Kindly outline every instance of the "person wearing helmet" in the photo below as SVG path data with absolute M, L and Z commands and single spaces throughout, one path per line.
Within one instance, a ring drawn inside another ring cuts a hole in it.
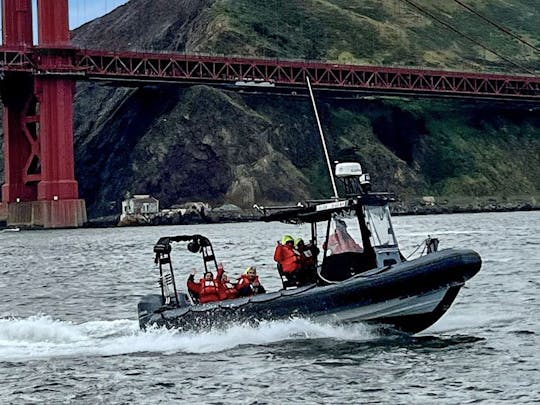
M 297 285 L 297 278 L 300 267 L 300 258 L 298 253 L 294 248 L 294 239 L 289 235 L 284 235 L 277 245 L 274 254 L 274 259 L 277 263 L 278 272 L 282 278 L 285 287 L 295 285 Z
M 266 293 L 265 289 L 260 283 L 258 275 L 257 277 L 256 266 L 249 266 L 238 280 L 236 287 L 237 292 L 239 297 L 251 296 L 253 295 Z

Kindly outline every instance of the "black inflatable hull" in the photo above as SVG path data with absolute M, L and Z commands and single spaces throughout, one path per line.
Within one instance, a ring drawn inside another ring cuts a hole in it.
M 374 322 L 390 325 L 404 332 L 416 333 L 432 325 L 448 310 L 464 283 L 478 272 L 481 266 L 481 257 L 475 251 L 448 249 L 413 260 L 400 263 L 388 268 L 370 270 L 344 282 L 326 286 L 311 285 L 291 290 L 283 290 L 251 297 L 197 305 L 185 303 L 178 308 L 163 307 L 160 295 L 150 295 L 143 297 L 138 306 L 139 320 L 142 330 L 152 325 L 183 330 L 199 330 L 225 326 L 235 322 L 253 322 L 300 317 L 326 322 L 340 323 L 357 322 Z

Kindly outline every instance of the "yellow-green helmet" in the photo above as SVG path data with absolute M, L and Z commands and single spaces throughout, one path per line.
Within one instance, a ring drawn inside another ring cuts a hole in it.
M 304 242 L 302 238 L 298 238 L 294 240 L 294 246 L 297 247 L 299 246 L 297 245 L 301 242 L 304 243 Z
M 281 242 L 283 245 L 287 243 L 287 242 L 291 242 L 291 240 L 294 244 L 294 238 L 293 240 L 292 236 L 288 235 L 284 235 L 282 238 Z

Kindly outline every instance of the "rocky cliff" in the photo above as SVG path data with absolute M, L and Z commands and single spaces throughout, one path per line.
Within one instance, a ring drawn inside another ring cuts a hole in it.
M 243 94 L 203 86 L 183 87 L 168 85 L 119 88 L 83 83 L 78 85 L 75 116 L 77 178 L 91 216 L 108 214 L 125 193 L 150 193 L 159 198 L 163 207 L 192 200 L 205 200 L 217 205 L 227 201 L 247 208 L 255 202 L 270 203 L 293 202 L 309 197 L 327 196 L 331 190 L 310 102 L 304 97 Z M 412 65 L 442 68 L 514 71 L 539 69 L 539 55 L 451 2 L 425 6 L 428 11 L 498 51 L 499 57 L 475 45 L 427 15 L 394 0 L 179 0 L 133 0 L 111 13 L 74 31 L 73 42 L 80 47 L 126 50 L 162 50 L 179 52 L 331 60 L 356 63 Z M 370 173 L 377 188 L 392 189 L 405 199 L 425 194 L 448 196 L 536 196 L 540 188 L 540 116 L 538 106 L 501 103 L 375 98 L 348 100 L 329 99 L 320 95 L 318 101 L 332 159 L 358 159 Z M 475 7 L 490 18 L 501 21 L 532 42 L 540 45 L 539 10 L 525 0 L 475 1 Z

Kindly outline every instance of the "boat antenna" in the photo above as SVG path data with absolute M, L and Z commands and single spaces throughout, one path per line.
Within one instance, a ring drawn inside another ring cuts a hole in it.
M 312 88 L 309 76 L 306 76 L 306 79 L 314 112 L 318 127 L 319 132 L 321 139 L 323 148 L 330 177 L 334 194 L 333 198 L 338 199 L 339 197 L 329 156 L 326 144 L 325 138 L 318 113 L 316 104 Z

